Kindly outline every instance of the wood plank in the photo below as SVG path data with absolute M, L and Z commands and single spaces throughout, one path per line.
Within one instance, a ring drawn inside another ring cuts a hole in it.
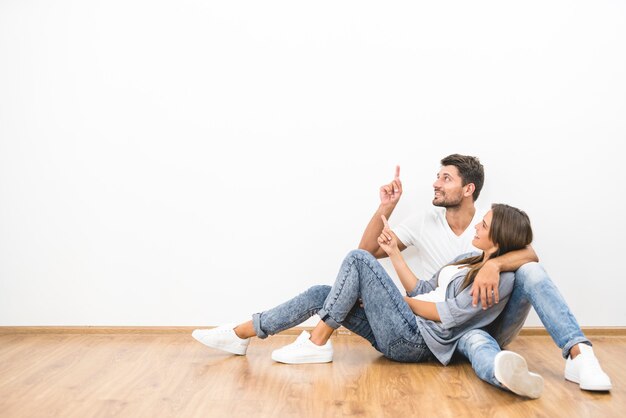
M 459 359 L 446 368 L 437 363 L 413 364 L 398 363 L 385 359 L 364 340 L 355 336 L 334 336 L 335 358 L 332 363 L 317 365 L 283 365 L 270 360 L 271 351 L 293 341 L 293 335 L 281 335 L 251 342 L 247 356 L 232 356 L 203 346 L 185 334 L 37 334 L 0 334 L 0 416 L 6 417 L 52 416 L 73 417 L 214 417 L 261 417 L 265 416 L 306 417 L 360 416 L 392 417 L 406 415 L 453 417 L 480 417 L 575 416 L 579 417 L 620 416 L 626 406 L 626 363 L 626 337 L 608 336 L 593 338 L 594 348 L 604 367 L 613 380 L 614 388 L 611 393 L 582 392 L 578 386 L 563 379 L 564 360 L 550 338 L 541 336 L 520 336 L 509 348 L 525 356 L 532 370 L 542 373 L 546 384 L 543 396 L 537 400 L 527 400 L 495 388 L 479 380 L 467 362 Z

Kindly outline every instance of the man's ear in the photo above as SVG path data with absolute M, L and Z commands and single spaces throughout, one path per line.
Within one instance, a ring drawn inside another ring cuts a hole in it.
M 475 184 L 473 183 L 469 183 L 463 187 L 465 187 L 464 197 L 465 196 L 472 196 L 475 190 Z

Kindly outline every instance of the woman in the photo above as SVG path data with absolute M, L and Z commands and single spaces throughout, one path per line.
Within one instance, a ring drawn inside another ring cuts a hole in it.
M 503 309 L 512 290 L 514 277 L 513 273 L 502 273 L 499 285 L 500 303 L 487 310 L 473 305 L 469 285 L 487 260 L 529 245 L 532 240 L 532 231 L 528 216 L 519 209 L 496 203 L 479 224 L 475 225 L 476 234 L 471 244 L 482 252 L 460 256 L 428 281 L 419 280 L 409 269 L 398 248 L 396 237 L 383 216 L 384 228 L 378 239 L 379 244 L 389 256 L 407 294 L 404 298 L 383 267 L 370 253 L 360 250 L 351 251 L 343 262 L 334 286 L 315 286 L 292 299 L 270 310 L 254 314 L 252 319 L 235 327 L 224 326 L 208 330 L 194 330 L 193 337 L 205 345 L 239 355 L 245 355 L 251 337 L 264 338 L 300 324 L 317 313 L 321 320 L 310 334 L 304 330 L 295 342 L 272 352 L 272 360 L 290 364 L 331 362 L 334 355 L 330 337 L 334 330 L 342 326 L 367 339 L 375 349 L 391 360 L 406 362 L 422 362 L 435 358 L 445 365 L 449 363 L 460 337 L 468 331 L 484 327 L 493 321 Z M 542 377 L 528 372 L 524 359 L 515 353 L 503 351 L 498 357 L 494 368 L 495 380 L 516 393 L 531 397 L 539 397 L 543 386 Z

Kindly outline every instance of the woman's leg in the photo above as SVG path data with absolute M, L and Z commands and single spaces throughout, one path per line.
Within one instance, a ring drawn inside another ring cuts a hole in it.
M 342 323 L 342 326 L 356 334 L 368 340 L 377 351 L 380 351 L 376 342 L 375 337 L 370 325 L 364 308 L 357 302 Z
M 241 324 L 235 327 L 231 325 L 223 326 L 211 329 L 198 329 L 193 331 L 192 335 L 196 340 L 209 347 L 240 355 L 245 355 L 249 344 L 250 338 L 255 335 L 263 338 L 299 324 L 319 311 L 330 291 L 330 286 L 313 286 L 303 293 L 276 307 L 265 312 L 254 314 L 252 320 Z
M 255 336 L 262 338 L 275 334 L 283 330 L 288 329 L 301 323 L 318 312 L 323 306 L 331 291 L 331 287 L 326 285 L 318 285 L 311 288 L 297 296 L 272 309 L 253 315 L 253 319 L 238 325 L 235 329 L 236 335 L 241 338 L 249 338 Z M 366 339 L 377 349 L 375 339 L 364 309 L 358 303 L 354 303 L 343 322 L 343 326 Z M 313 330 L 311 340 L 322 345 L 327 341 L 334 328 L 325 327 L 325 322 L 320 321 L 320 325 Z
M 335 329 L 344 323 L 354 319 L 353 314 L 362 312 L 353 310 L 355 305 L 360 297 L 364 305 L 363 312 L 370 328 L 365 332 L 370 332 L 376 344 L 375 347 L 387 357 L 399 361 L 422 361 L 430 358 L 431 354 L 419 332 L 415 316 L 403 298 L 399 290 L 380 263 L 368 251 L 356 250 L 349 253 L 342 264 L 338 277 L 325 302 L 323 307 L 318 313 L 326 326 Z
M 325 301 L 331 290 L 331 287 L 326 285 L 320 285 L 312 287 L 295 297 L 269 310 L 253 314 L 252 325 L 254 335 L 262 339 L 298 325 L 317 313 L 322 308 Z M 247 330 L 249 335 L 249 323 L 244 323 L 237 327 L 242 333 Z

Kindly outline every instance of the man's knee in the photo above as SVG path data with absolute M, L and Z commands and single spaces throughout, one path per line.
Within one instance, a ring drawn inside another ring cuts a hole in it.
M 521 266 L 515 273 L 515 283 L 516 287 L 521 286 L 525 288 L 529 288 L 534 287 L 542 283 L 550 280 L 549 276 L 543 267 L 539 263 L 535 262 L 530 262 Z

